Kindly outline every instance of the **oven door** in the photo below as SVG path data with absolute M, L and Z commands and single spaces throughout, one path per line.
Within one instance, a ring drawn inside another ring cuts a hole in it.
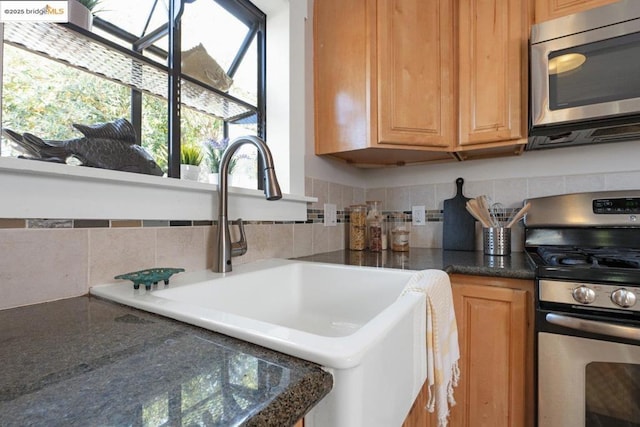
M 598 119 L 609 119 L 640 112 L 640 79 L 637 78 L 640 67 L 640 18 L 618 24 L 531 44 L 530 52 L 531 90 L 531 124 L 534 135 L 535 128 Z
M 640 328 L 580 318 L 565 314 L 543 313 L 538 336 L 538 426 L 546 427 L 640 427 Z

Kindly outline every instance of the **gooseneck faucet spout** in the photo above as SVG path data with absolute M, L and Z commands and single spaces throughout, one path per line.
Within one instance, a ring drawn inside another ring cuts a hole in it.
M 271 152 L 263 140 L 254 136 L 242 136 L 231 141 L 221 157 L 219 171 L 219 202 L 218 207 L 219 211 L 215 245 L 213 272 L 228 272 L 232 271 L 231 257 L 246 253 L 247 247 L 241 218 L 234 222 L 240 227 L 241 240 L 232 244 L 230 238 L 228 214 L 228 175 L 230 160 L 240 146 L 249 143 L 256 147 L 264 168 L 264 192 L 267 200 L 279 200 L 282 195 L 276 176 Z

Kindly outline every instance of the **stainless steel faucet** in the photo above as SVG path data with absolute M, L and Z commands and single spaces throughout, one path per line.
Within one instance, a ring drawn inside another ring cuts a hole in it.
M 267 200 L 279 200 L 282 195 L 276 176 L 271 152 L 263 140 L 254 136 L 242 136 L 231 141 L 221 157 L 219 171 L 219 212 L 215 246 L 214 247 L 214 259 L 213 272 L 232 272 L 232 257 L 242 255 L 247 252 L 247 244 L 243 224 L 241 219 L 231 222 L 239 226 L 240 232 L 240 241 L 231 243 L 230 237 L 228 216 L 228 172 L 230 160 L 240 146 L 249 143 L 256 147 L 264 168 L 264 192 Z

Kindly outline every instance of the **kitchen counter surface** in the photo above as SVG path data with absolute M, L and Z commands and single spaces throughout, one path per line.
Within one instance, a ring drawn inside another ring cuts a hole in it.
M 455 251 L 438 249 L 412 248 L 407 252 L 401 252 L 385 251 L 378 253 L 363 251 L 340 250 L 298 258 L 299 260 L 361 266 L 412 270 L 439 269 L 450 273 L 522 279 L 534 279 L 534 271 L 527 258 L 526 254 L 522 252 L 514 252 L 508 256 L 487 256 L 481 251 Z
M 3 365 L 0 375 L 0 411 L 3 426 L 46 425 L 82 426 L 91 425 L 216 425 L 283 426 L 292 425 L 332 389 L 332 377 L 317 365 L 219 334 L 93 297 L 86 296 L 0 311 L 0 359 Z
M 218 425 L 281 426 L 292 425 L 332 390 L 332 376 L 317 365 L 216 333 L 97 298 L 86 296 L 0 311 L 0 359 L 3 363 L 0 379 L 0 410 L 3 426 L 42 425 Z M 343 250 L 299 258 L 308 261 L 412 270 L 439 269 L 452 273 L 525 279 L 533 279 L 534 273 L 524 253 L 516 252 L 506 257 L 486 256 L 481 252 L 445 251 L 438 249 L 413 248 L 405 253 L 388 251 L 377 253 Z

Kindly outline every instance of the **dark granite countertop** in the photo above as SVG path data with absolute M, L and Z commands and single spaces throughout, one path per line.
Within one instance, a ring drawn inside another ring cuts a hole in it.
M 0 359 L 3 363 L 0 379 L 0 412 L 3 426 L 146 425 L 218 425 L 283 426 L 292 425 L 325 396 L 332 388 L 332 377 L 317 365 L 219 334 L 159 316 L 89 296 L 0 311 Z M 534 279 L 534 272 L 524 253 L 515 252 L 508 256 L 487 256 L 480 252 L 446 251 L 435 249 L 412 248 L 409 252 L 373 252 L 342 250 L 298 258 L 307 261 L 414 270 L 441 269 L 450 273 L 526 279 Z
M 508 256 L 489 256 L 480 251 L 455 251 L 438 249 L 412 248 L 407 252 L 394 252 L 389 250 L 377 253 L 366 251 L 360 251 L 342 250 L 298 258 L 300 260 L 362 266 L 413 270 L 434 269 L 440 269 L 450 273 L 522 279 L 534 279 L 534 271 L 527 258 L 526 254 L 522 252 L 514 252 Z
M 280 426 L 292 425 L 332 389 L 332 377 L 317 365 L 219 334 L 100 299 L 86 296 L 0 311 L 0 358 L 2 365 L 0 376 L 0 412 L 3 426 L 174 425 L 217 425 Z

